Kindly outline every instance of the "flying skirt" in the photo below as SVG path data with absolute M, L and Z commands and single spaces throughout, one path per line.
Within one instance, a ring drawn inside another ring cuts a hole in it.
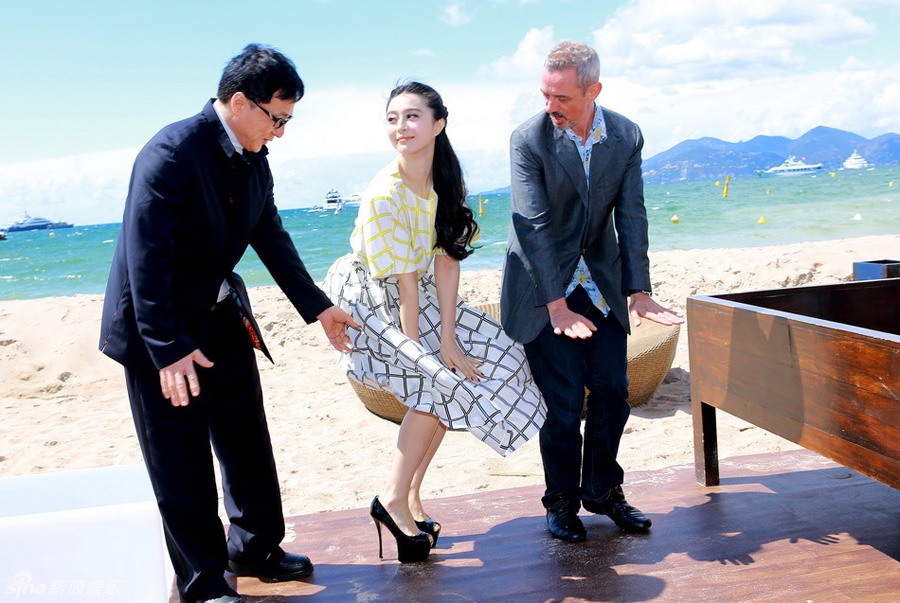
M 371 278 L 366 263 L 352 253 L 337 260 L 328 271 L 323 288 L 334 304 L 351 314 L 361 329 L 348 328 L 353 352 L 339 352 L 339 364 L 348 376 L 370 388 L 389 392 L 410 408 L 435 415 L 448 429 L 468 431 L 505 457 L 537 433 L 547 416 L 545 403 L 532 377 L 522 346 L 509 338 L 496 320 L 479 310 L 469 307 L 458 297 L 456 307 L 456 337 L 459 348 L 467 355 L 484 363 L 479 368 L 484 375 L 477 384 L 449 371 L 440 358 L 440 313 L 434 276 L 431 271 L 419 277 L 419 343 L 415 342 L 402 333 L 399 319 L 400 299 L 397 277 Z

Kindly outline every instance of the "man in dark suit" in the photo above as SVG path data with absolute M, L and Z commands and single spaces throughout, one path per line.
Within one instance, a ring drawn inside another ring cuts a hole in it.
M 270 581 L 298 579 L 309 575 L 313 568 L 307 557 L 285 553 L 280 547 L 285 532 L 278 479 L 266 422 L 254 346 L 269 355 L 252 314 L 243 281 L 232 271 L 250 244 L 307 324 L 318 319 L 335 348 L 346 349 L 349 344 L 344 325 L 355 323 L 313 283 L 276 211 L 266 144 L 283 135 L 296 103 L 303 96 L 303 84 L 291 60 L 272 48 L 251 44 L 227 64 L 220 81 L 217 98 L 209 101 L 198 115 L 165 127 L 147 143 L 136 158 L 104 302 L 100 350 L 125 366 L 126 382 L 140 444 L 162 516 L 166 539 L 182 601 L 241 601 L 224 579 L 225 570 Z M 217 495 L 210 441 L 220 464 L 226 511 L 231 521 L 227 541 L 217 512 Z
M 679 315 L 658 305 L 650 296 L 647 219 L 644 205 L 641 166 L 642 134 L 637 126 L 622 116 L 594 103 L 601 90 L 598 55 L 588 45 L 565 41 L 552 49 L 545 62 L 541 83 L 546 110 L 518 127 L 511 136 L 511 198 L 512 220 L 502 284 L 501 314 L 507 334 L 523 343 L 536 382 L 546 400 L 549 413 L 539 435 L 546 485 L 544 503 L 551 535 L 572 542 L 583 541 L 587 533 L 577 513 L 582 505 L 590 512 L 608 515 L 624 531 L 645 532 L 651 521 L 626 501 L 621 486 L 625 475 L 615 456 L 629 414 L 627 373 L 628 295 L 636 326 L 642 316 L 668 325 L 683 322 Z M 586 386 L 589 390 L 583 438 L 580 428 Z

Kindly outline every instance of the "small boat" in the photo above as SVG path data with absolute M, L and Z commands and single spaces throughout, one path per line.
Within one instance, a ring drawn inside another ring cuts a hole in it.
M 6 232 L 0 230 L 0 241 L 6 240 L 7 238 Z
M 757 173 L 760 176 L 775 175 L 795 175 L 812 174 L 817 172 L 822 169 L 822 164 L 807 164 L 802 161 L 796 160 L 794 156 L 791 156 L 780 165 L 764 170 L 758 170 Z
M 339 192 L 335 189 L 331 189 L 325 194 L 324 207 L 326 210 L 339 211 L 343 208 L 343 200 Z
M 50 230 L 55 229 L 70 228 L 75 225 L 65 222 L 54 222 L 42 217 L 31 217 L 26 211 L 24 218 L 6 227 L 6 232 L 14 232 L 34 230 Z
M 843 162 L 843 167 L 847 169 L 861 169 L 869 167 L 869 164 L 865 158 L 858 154 L 855 149 L 852 154 Z

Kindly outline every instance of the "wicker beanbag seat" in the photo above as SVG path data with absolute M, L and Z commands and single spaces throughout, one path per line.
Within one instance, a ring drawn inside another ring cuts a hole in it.
M 634 407 L 646 404 L 664 379 L 674 361 L 680 329 L 680 325 L 666 326 L 644 318 L 637 328 L 632 322 L 630 335 L 627 342 L 629 393 L 629 404 Z
M 639 327 L 632 326 L 627 345 L 629 389 L 629 402 L 632 407 L 643 405 L 650 399 L 669 371 L 675 356 L 680 329 L 680 325 L 667 326 L 645 319 Z M 397 423 L 401 422 L 408 408 L 390 393 L 370 388 L 348 377 L 348 381 L 366 408 L 377 416 Z M 500 315 L 500 303 L 490 303 L 488 304 L 473 304 L 472 307 L 480 310 L 497 319 Z

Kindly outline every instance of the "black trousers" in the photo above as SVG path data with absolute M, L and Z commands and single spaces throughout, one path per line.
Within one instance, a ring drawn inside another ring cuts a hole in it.
M 552 325 L 548 324 L 536 339 L 524 346 L 535 381 L 544 396 L 547 406 L 547 418 L 541 429 L 539 439 L 546 484 L 545 507 L 549 498 L 563 493 L 577 509 L 582 497 L 599 500 L 612 488 L 623 483 L 624 473 L 616 458 L 620 441 L 629 415 L 627 369 L 627 333 L 613 316 L 604 317 L 592 304 L 584 313 L 598 328 L 590 338 L 582 340 L 554 334 Z M 585 387 L 589 388 L 583 438 L 581 431 L 582 414 L 585 404 Z
M 263 405 L 263 399 L 255 356 L 235 304 L 227 299 L 214 309 L 214 325 L 208 348 L 200 350 L 216 364 L 208 369 L 197 367 L 201 394 L 184 407 L 175 407 L 161 395 L 158 370 L 126 370 L 126 381 L 138 437 L 162 518 L 168 550 L 175 570 L 179 592 L 184 600 L 193 601 L 233 594 L 223 576 L 228 559 L 259 560 L 277 549 L 284 536 L 284 524 L 279 485 Z M 218 500 L 213 463 L 212 449 L 218 459 L 222 478 L 225 509 L 230 521 L 227 541 L 218 513 Z

